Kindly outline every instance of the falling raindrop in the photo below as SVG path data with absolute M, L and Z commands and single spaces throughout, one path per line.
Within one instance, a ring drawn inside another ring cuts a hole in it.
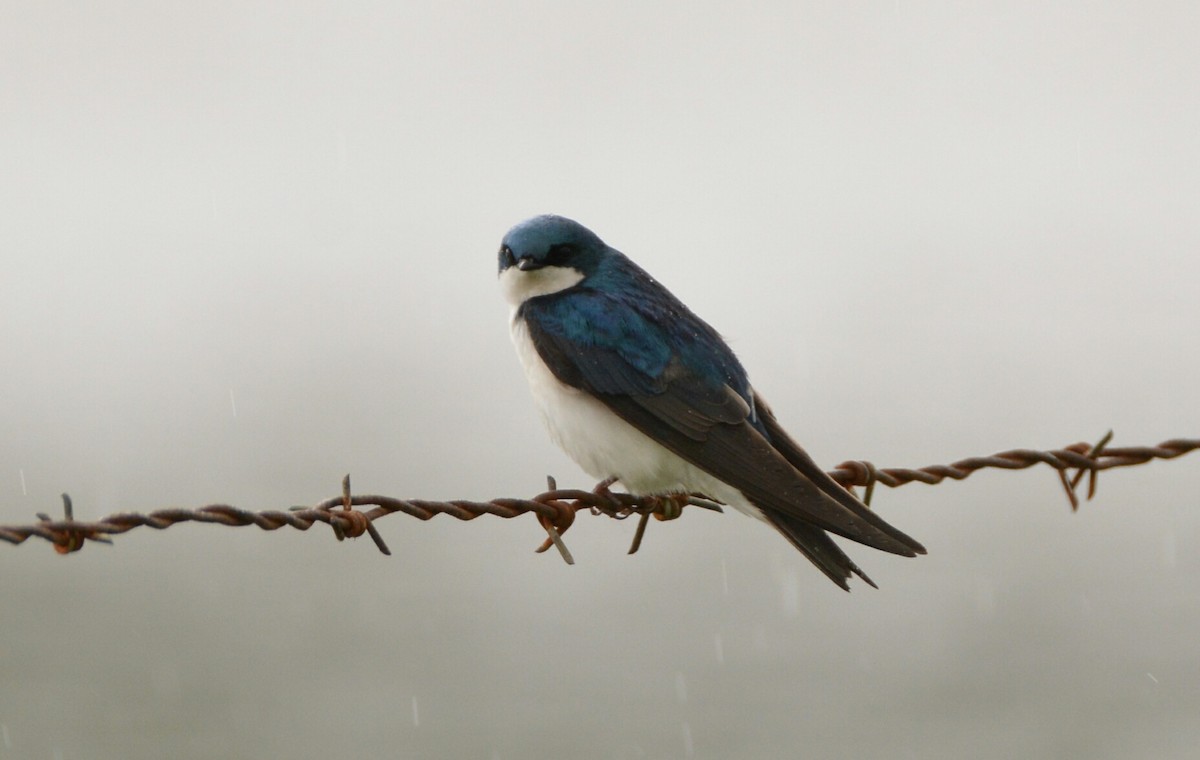
M 6 749 L 12 747 L 6 724 L 0 724 L 0 740 L 1 738 Z
M 23 495 L 27 496 L 26 482 L 23 469 L 19 470 L 20 479 L 22 490 Z
M 412 702 L 412 709 L 413 723 L 415 727 L 419 727 L 419 715 L 418 702 L 417 698 L 413 695 Z
M 682 672 L 677 672 L 675 679 L 675 688 L 677 699 L 681 704 L 686 703 L 688 698 L 686 681 Z
M 724 657 L 723 642 L 723 637 L 719 632 L 714 634 L 714 644 L 716 656 L 718 664 L 723 665 L 725 661 Z
M 1159 681 L 1152 673 L 1147 672 L 1146 674 L 1148 678 L 1156 684 L 1160 682 Z
M 236 418 L 237 414 L 236 402 L 235 400 L 233 388 L 229 388 L 229 395 L 233 417 Z
M 694 748 L 691 730 L 688 722 L 684 721 L 682 725 L 682 732 L 685 754 L 686 757 L 692 757 L 694 754 Z
M 1163 546 L 1163 560 L 1166 567 L 1175 568 L 1177 560 L 1176 541 L 1175 533 L 1171 532 L 1164 535 Z
M 721 574 L 723 591 L 725 595 L 729 595 L 729 582 L 726 558 L 722 557 L 721 562 Z

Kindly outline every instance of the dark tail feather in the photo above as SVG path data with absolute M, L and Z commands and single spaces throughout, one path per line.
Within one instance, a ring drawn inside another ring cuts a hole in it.
M 926 549 L 917 541 L 886 522 L 846 489 L 835 481 L 784 431 L 765 402 L 755 393 L 753 397 L 761 413 L 760 418 L 772 445 L 789 463 L 818 489 L 858 519 L 875 529 L 878 533 L 862 535 L 842 531 L 832 525 L 827 528 L 850 539 L 881 550 L 904 556 L 926 555 Z
M 799 519 L 772 511 L 763 511 L 766 517 L 795 547 L 836 584 L 846 591 L 850 590 L 848 581 L 853 573 L 874 588 L 879 588 L 837 545 L 823 529 Z

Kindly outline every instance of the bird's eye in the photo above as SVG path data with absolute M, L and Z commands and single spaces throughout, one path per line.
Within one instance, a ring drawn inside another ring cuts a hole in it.
M 546 258 L 546 264 L 552 266 L 560 266 L 567 263 L 573 257 L 576 252 L 575 246 L 571 244 L 559 244 L 550 249 Z
M 500 248 L 499 255 L 499 263 L 501 271 L 515 264 L 515 257 L 510 247 L 505 245 Z

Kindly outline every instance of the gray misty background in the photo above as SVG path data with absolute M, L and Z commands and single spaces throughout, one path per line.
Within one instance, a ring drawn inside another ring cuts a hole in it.
M 725 334 L 784 423 L 823 465 L 864 458 L 885 466 L 920 466 L 1017 447 L 1053 448 L 1116 429 L 1118 445 L 1200 434 L 1200 255 L 1200 11 L 1194 3 L 893 3 L 498 3 L 5 3 L 0 11 L 0 523 L 27 523 L 69 491 L 79 516 L 220 502 L 266 510 L 332 497 L 349 471 L 357 491 L 426 498 L 531 496 L 551 472 L 566 486 L 592 484 L 543 434 L 507 335 L 507 310 L 495 287 L 495 249 L 509 225 L 539 212 L 569 214 L 633 257 Z M 138 531 L 64 559 L 39 542 L 0 547 L 0 758 L 398 758 L 1193 757 L 1200 739 L 1200 457 L 1105 474 L 1095 501 L 1074 515 L 1049 468 L 880 492 L 876 508 L 929 547 L 929 557 L 909 561 L 857 547 L 851 553 L 882 587 L 841 593 L 768 528 L 733 513 L 652 524 L 641 553 L 625 556 L 634 523 L 582 517 L 566 538 L 579 564 L 531 551 L 545 536 L 532 518 L 379 522 L 395 556 L 382 558 L 366 539 L 339 545 L 329 533 L 186 526 Z

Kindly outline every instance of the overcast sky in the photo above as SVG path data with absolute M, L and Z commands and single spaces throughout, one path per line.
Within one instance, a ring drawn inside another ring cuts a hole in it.
M 1115 429 L 1118 446 L 1200 435 L 1200 52 L 1200 11 L 1194 3 L 888 3 L 840 3 L 340 3 L 4 3 L 0 19 L 0 524 L 28 523 L 71 493 L 79 517 L 222 502 L 259 510 L 312 503 L 337 493 L 347 471 L 358 491 L 434 499 L 533 496 L 551 473 L 565 486 L 592 485 L 542 431 L 507 334 L 507 309 L 495 286 L 495 250 L 508 227 L 539 212 L 573 216 L 645 267 L 727 337 L 783 424 L 827 468 L 849 458 L 916 467 L 1017 447 L 1054 448 Z M 625 556 L 634 523 L 582 516 L 566 536 L 578 565 L 531 552 L 545 536 L 533 518 L 418 521 L 397 515 L 378 522 L 394 556 L 328 534 L 190 525 L 137 531 L 63 559 L 42 542 L 0 547 L 0 758 L 400 757 L 405 758 L 1190 757 L 1200 740 L 1200 455 L 1104 474 L 1095 501 L 1073 515 L 1050 469 L 982 473 L 964 482 L 878 492 L 875 508 L 930 549 L 917 560 L 846 547 L 882 588 L 840 592 L 776 534 L 742 515 L 695 513 L 651 526 L 640 554 Z

